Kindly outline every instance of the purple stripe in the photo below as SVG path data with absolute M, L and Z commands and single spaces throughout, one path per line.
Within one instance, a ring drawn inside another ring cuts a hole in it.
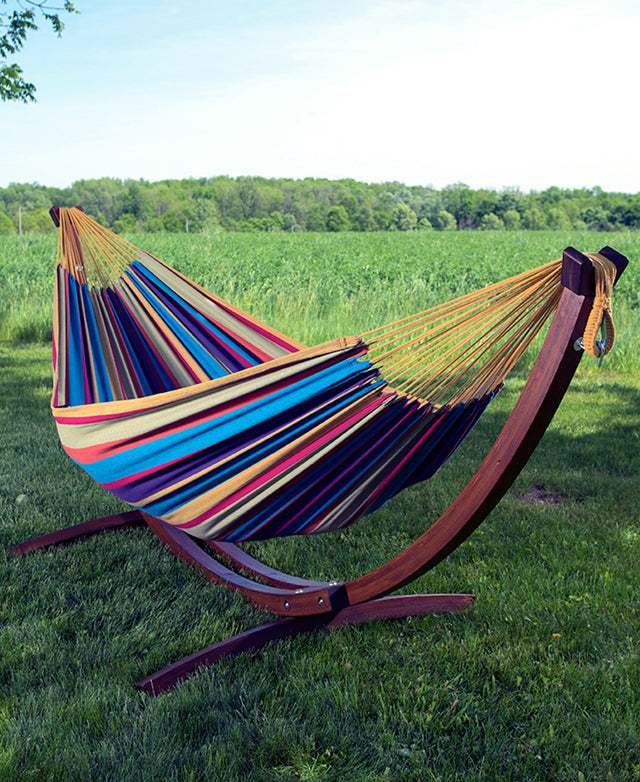
M 168 487 L 187 479 L 223 459 L 237 455 L 240 450 L 255 445 L 258 441 L 290 423 L 293 417 L 298 418 L 309 414 L 326 403 L 329 407 L 341 396 L 363 387 L 372 380 L 378 377 L 378 370 L 372 369 L 358 380 L 338 389 L 332 389 L 326 393 L 308 401 L 305 405 L 284 412 L 261 425 L 256 426 L 236 437 L 213 445 L 177 462 L 143 477 L 135 479 L 129 483 L 109 490 L 125 501 L 133 504 L 140 502 L 164 488 Z M 332 415 L 337 411 L 329 409 L 327 414 Z M 215 420 L 212 424 L 212 436 L 214 436 Z
M 196 318 L 180 305 L 179 301 L 170 297 L 149 278 L 136 269 L 135 274 L 143 280 L 168 310 L 194 338 L 198 340 L 205 349 L 213 356 L 220 361 L 230 374 L 252 366 L 248 360 L 236 354 L 231 346 L 227 347 L 223 341 L 214 335 Z M 262 362 L 256 359 L 254 365 Z
M 289 482 L 283 492 L 296 493 L 277 512 L 256 530 L 244 536 L 242 540 L 254 540 L 293 534 L 304 534 L 310 525 L 315 527 L 350 493 L 355 481 L 365 481 L 378 467 L 381 460 L 386 460 L 406 446 L 406 438 L 394 431 L 397 427 L 407 427 L 407 418 L 415 416 L 417 403 L 399 397 L 369 422 L 366 429 L 357 433 L 337 450 L 299 476 L 294 483 Z M 251 515 L 255 516 L 275 500 L 271 497 L 259 506 L 252 508 Z M 230 529 L 223 539 L 238 540 Z M 326 503 L 326 507 L 319 513 L 314 514 L 314 507 Z M 247 516 L 242 516 L 233 527 L 239 527 L 247 520 Z M 361 513 L 356 508 L 356 515 L 347 522 L 352 524 Z M 301 517 L 310 516 L 309 522 L 301 526 Z M 332 501 L 327 503 L 326 496 L 328 491 Z
M 493 394 L 487 394 L 479 399 L 475 399 L 466 406 L 464 412 L 451 431 L 432 451 L 408 478 L 401 488 L 405 488 L 409 485 L 426 480 L 434 476 L 441 467 L 451 456 L 468 435 L 479 419 L 493 397 Z

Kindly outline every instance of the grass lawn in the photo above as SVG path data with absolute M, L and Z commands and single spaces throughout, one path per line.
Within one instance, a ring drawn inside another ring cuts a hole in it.
M 26 273 L 24 260 L 56 249 L 35 239 L 0 247 L 0 383 L 0 781 L 56 781 L 319 781 L 542 780 L 640 781 L 640 360 L 636 262 L 623 279 L 617 307 L 619 344 L 600 370 L 586 357 L 549 430 L 518 480 L 486 522 L 444 562 L 404 589 L 408 592 L 473 592 L 478 599 L 466 613 L 368 624 L 289 640 L 203 670 L 166 694 L 153 699 L 137 691 L 133 682 L 189 653 L 271 619 L 173 558 L 149 530 L 139 526 L 20 557 L 8 556 L 6 548 L 29 537 L 124 509 L 69 460 L 59 444 L 50 410 L 51 347 L 44 342 L 50 317 L 47 264 Z M 248 289 L 220 293 L 306 342 L 333 337 L 352 316 L 381 318 L 399 301 L 411 307 L 426 292 L 450 295 L 457 282 L 473 288 L 500 269 L 495 237 L 432 235 L 380 239 L 376 251 L 373 237 L 246 237 L 188 238 L 206 254 L 222 248 L 219 269 L 182 269 L 217 291 L 209 275 L 234 281 L 250 253 L 263 254 L 270 277 L 256 271 Z M 349 530 L 315 537 L 254 543 L 248 549 L 275 567 L 314 579 L 350 579 L 384 562 L 414 540 L 457 496 L 498 434 L 526 377 L 517 372 L 458 452 L 433 481 L 410 488 Z M 606 242 L 629 254 L 639 247 L 637 236 L 597 237 L 587 246 L 573 237 L 502 234 L 501 252 L 521 266 L 535 253 L 536 263 L 551 259 L 547 245 L 596 249 Z M 429 241 L 442 254 L 464 256 L 471 271 L 412 269 L 397 253 L 428 255 Z M 178 264 L 185 248 L 171 237 L 153 237 L 159 257 Z M 317 259 L 318 267 L 288 259 L 291 249 Z M 382 259 L 377 267 L 364 265 L 370 249 Z
M 153 699 L 136 692 L 133 681 L 209 643 L 266 621 L 265 616 L 172 558 L 148 530 L 137 528 L 101 535 L 78 543 L 18 558 L 5 555 L 7 545 L 60 526 L 115 511 L 121 507 L 71 464 L 59 447 L 49 409 L 49 346 L 4 343 L 1 348 L 0 569 L 0 776 L 1 780 L 503 780 L 640 780 L 640 604 L 639 545 L 640 384 L 637 378 L 601 372 L 577 377 L 550 430 L 512 491 L 466 544 L 407 590 L 476 592 L 477 601 L 466 614 L 370 624 L 287 641 L 199 673 L 170 693 Z M 460 454 L 430 484 L 414 487 L 348 532 L 253 545 L 275 564 L 313 577 L 350 576 L 372 567 L 411 541 L 458 492 L 503 421 L 514 394 L 506 393 L 487 413 Z

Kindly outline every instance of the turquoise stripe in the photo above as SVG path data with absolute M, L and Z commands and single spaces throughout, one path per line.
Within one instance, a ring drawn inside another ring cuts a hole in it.
M 67 304 L 68 322 L 67 336 L 68 344 L 68 360 L 67 405 L 72 406 L 84 404 L 91 401 L 85 398 L 84 360 L 83 339 L 80 310 L 78 284 L 72 276 L 66 273 L 66 277 L 69 283 L 68 287 L 69 297 Z
M 98 396 L 98 400 L 92 400 L 101 402 L 114 400 L 109 380 L 98 330 L 92 303 L 87 285 L 83 283 L 82 290 L 82 295 L 85 306 L 86 320 L 89 340 L 91 347 L 93 361 L 92 362 L 93 373 L 96 381 Z
M 200 344 L 179 321 L 151 296 L 135 275 L 129 271 L 125 273 L 160 317 L 166 326 L 178 339 L 184 347 L 184 351 L 196 361 L 210 379 L 224 377 L 228 374 L 222 365 L 207 351 Z
M 153 470 L 170 461 L 187 457 L 213 444 L 239 435 L 288 411 L 295 417 L 295 407 L 348 377 L 356 378 L 360 374 L 368 372 L 371 366 L 368 361 L 361 361 L 350 358 L 273 393 L 262 399 L 213 420 L 194 425 L 186 430 L 166 435 L 156 440 L 135 446 L 94 463 L 83 465 L 88 474 L 98 482 L 104 484 L 137 473 L 141 468 Z
M 251 353 L 229 335 L 182 298 L 177 297 L 176 293 L 158 278 L 146 267 L 139 261 L 135 261 L 130 265 L 134 268 L 142 270 L 142 273 L 147 277 L 170 298 L 179 303 L 179 306 L 184 309 L 215 336 L 221 344 L 227 344 L 235 352 L 247 361 L 253 366 L 262 362 L 256 359 L 255 355 Z
M 261 529 L 275 520 L 279 521 L 278 530 L 269 530 L 268 537 L 277 536 L 293 515 L 298 512 L 295 501 L 299 499 L 310 505 L 294 526 L 287 527 L 282 534 L 287 535 L 300 534 L 326 512 L 329 506 L 342 499 L 357 482 L 374 467 L 375 463 L 388 454 L 405 435 L 414 422 L 416 411 L 409 411 L 407 420 L 396 428 L 392 435 L 386 434 L 406 411 L 407 403 L 401 403 L 401 409 L 396 405 L 386 409 L 352 440 L 344 443 L 301 479 L 293 482 L 286 491 L 273 500 L 261 512 L 253 513 L 249 519 L 222 537 L 222 539 L 235 542 L 255 538 L 262 539 Z M 351 463 L 338 476 L 331 474 L 345 461 Z M 307 495 L 309 490 L 314 490 L 312 503 Z M 379 441 L 375 446 L 370 442 L 377 437 Z M 332 491 L 324 492 L 330 482 Z
M 262 442 L 247 452 L 225 464 L 222 468 L 209 473 L 203 478 L 167 495 L 160 500 L 145 506 L 145 511 L 156 516 L 162 516 L 177 509 L 194 498 L 214 488 L 251 465 L 270 455 L 321 423 L 335 413 L 335 408 L 331 407 L 315 413 L 307 417 L 278 435 L 270 437 L 267 442 Z M 371 391 L 371 386 L 367 385 L 356 389 L 348 397 L 348 403 L 352 404 L 360 398 Z

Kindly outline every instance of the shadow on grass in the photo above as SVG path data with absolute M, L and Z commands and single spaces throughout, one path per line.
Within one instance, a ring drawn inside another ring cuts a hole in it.
M 616 550 L 617 538 L 611 533 L 609 546 L 579 548 L 589 524 L 595 530 L 599 520 L 591 516 L 564 539 L 542 529 L 543 511 L 559 513 L 558 508 L 525 507 L 522 497 L 528 485 L 543 483 L 574 500 L 586 487 L 600 486 L 590 496 L 599 504 L 608 485 L 607 509 L 636 525 L 640 388 L 631 380 L 578 377 L 510 497 L 473 540 L 429 574 L 429 587 L 479 590 L 476 607 L 465 616 L 435 617 L 341 629 L 332 634 L 297 639 L 230 661 L 187 682 L 164 699 L 141 699 L 131 683 L 152 670 L 265 619 L 239 600 L 172 559 L 147 531 L 109 534 L 80 545 L 10 561 L 0 573 L 0 699 L 7 750 L 0 754 L 0 777 L 11 782 L 26 779 L 313 779 L 423 779 L 427 765 L 442 779 L 578 779 L 576 768 L 592 769 L 591 779 L 630 778 L 638 762 L 637 569 L 631 544 L 613 567 L 608 553 Z M 3 544 L 110 511 L 110 497 L 69 460 L 59 446 L 49 409 L 50 357 L 47 346 L 1 346 L 0 530 Z M 465 444 L 435 480 L 409 489 L 352 530 L 308 539 L 269 541 L 274 553 L 291 557 L 291 571 L 331 571 L 371 568 L 390 544 L 401 546 L 415 538 L 457 494 L 500 431 L 516 393 L 508 392 L 498 398 Z M 531 518 L 512 530 L 505 507 Z M 318 757 L 327 773 L 306 774 Z M 478 763 L 493 771 L 479 774 Z
M 542 482 L 545 487 L 569 498 L 582 500 L 596 496 L 618 481 L 634 481 L 628 485 L 633 489 L 640 473 L 640 384 L 634 384 L 630 377 L 627 382 L 619 378 L 603 376 L 584 375 L 575 377 L 553 420 L 516 483 L 519 491 L 523 485 L 531 487 Z M 474 450 L 483 452 L 487 443 L 494 442 L 507 417 L 502 405 L 487 411 L 476 433 L 482 441 L 474 440 L 471 446 Z M 511 391 L 505 401 L 511 404 L 516 395 Z
M 635 486 L 640 469 L 640 387 L 617 377 L 585 375 L 575 378 L 555 418 L 512 490 L 518 496 L 551 497 L 565 503 L 615 495 L 618 513 L 633 513 L 639 502 Z M 49 406 L 51 383 L 50 345 L 0 344 L 0 369 L 3 379 L 0 391 L 3 437 L 0 447 L 4 478 L 0 491 L 0 498 L 12 505 L 21 496 L 45 513 L 64 517 L 67 524 L 121 510 L 124 506 L 105 492 L 68 459 L 59 444 Z M 271 541 L 249 547 L 257 556 L 266 556 L 280 567 L 320 578 L 346 578 L 378 565 L 410 543 L 431 524 L 460 491 L 498 435 L 524 382 L 516 377 L 512 390 L 506 388 L 490 407 L 468 439 L 435 479 L 403 492 L 375 514 L 342 533 L 302 539 Z M 357 560 L 356 569 L 348 560 Z
M 50 408 L 52 384 L 51 346 L 44 344 L 5 343 L 0 343 L 0 425 L 0 511 L 0 532 L 7 543 L 18 542 L 22 538 L 88 519 L 121 509 L 122 505 L 94 483 L 65 454 L 58 440 L 55 423 Z

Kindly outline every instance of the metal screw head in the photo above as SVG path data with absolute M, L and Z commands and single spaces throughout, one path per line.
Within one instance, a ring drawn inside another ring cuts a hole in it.
M 290 605 L 288 601 L 285 601 L 284 606 L 285 609 L 289 611 Z
M 324 604 L 324 599 L 321 597 L 319 597 L 318 600 L 318 605 L 322 607 Z

